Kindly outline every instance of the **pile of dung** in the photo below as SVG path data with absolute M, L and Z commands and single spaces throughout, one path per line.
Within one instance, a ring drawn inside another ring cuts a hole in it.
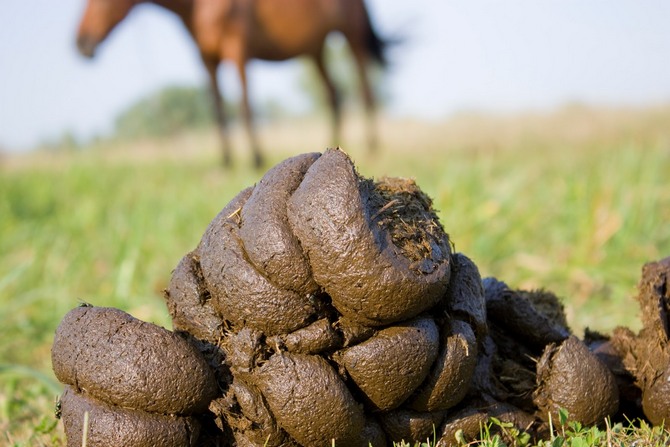
M 641 390 L 648 418 L 658 424 L 670 413 L 670 404 L 655 394 L 666 387 L 667 362 L 654 364 L 655 372 L 639 372 L 639 344 L 653 339 L 657 348 L 644 348 L 667 359 L 667 319 L 650 319 L 647 333 L 594 337 L 586 343 L 570 333 L 560 301 L 548 291 L 516 291 L 494 278 L 481 279 L 477 266 L 462 253 L 455 253 L 428 196 L 411 180 L 386 178 L 375 181 L 360 176 L 348 156 L 338 149 L 292 157 L 273 167 L 256 185 L 240 192 L 212 221 L 195 249 L 181 258 L 165 294 L 174 332 L 140 321 L 116 309 L 79 307 L 67 314 L 58 329 L 52 350 L 53 367 L 59 380 L 67 385 L 61 400 L 62 417 L 69 446 L 80 446 L 85 436 L 88 446 L 330 446 L 383 446 L 402 441 L 424 441 L 436 434 L 440 447 L 456 444 L 456 432 L 468 439 L 478 437 L 481 424 L 494 417 L 540 437 L 545 434 L 546 421 L 564 407 L 573 419 L 591 425 L 617 414 L 629 388 Z M 605 351 L 620 361 L 615 363 L 603 357 Z

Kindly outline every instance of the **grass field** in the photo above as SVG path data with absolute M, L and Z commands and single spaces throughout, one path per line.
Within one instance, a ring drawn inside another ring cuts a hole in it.
M 361 129 L 351 122 L 344 146 L 365 176 L 378 177 L 386 175 L 412 177 L 434 200 L 442 222 L 458 249 L 477 262 L 483 276 L 495 276 L 513 287 L 550 289 L 563 298 L 569 322 L 579 337 L 586 327 L 607 332 L 619 324 L 639 328 L 635 290 L 642 264 L 670 255 L 670 107 L 639 110 L 596 110 L 573 106 L 546 115 L 495 116 L 461 115 L 442 122 L 415 122 L 407 120 L 386 120 L 381 123 L 383 149 L 373 157 L 361 148 Z M 252 170 L 244 139 L 235 134 L 237 168 L 227 171 L 220 167 L 214 131 L 180 136 L 166 141 L 148 141 L 122 144 L 100 143 L 81 150 L 4 156 L 0 161 L 0 445 L 63 445 L 63 435 L 52 414 L 53 401 L 60 388 L 51 372 L 49 350 L 55 328 L 64 314 L 82 301 L 121 308 L 142 319 L 171 327 L 161 293 L 180 257 L 196 246 L 208 223 L 237 191 L 256 182 L 263 173 Z M 323 150 L 327 127 L 319 119 L 263 126 L 262 139 L 273 164 L 299 152 Z

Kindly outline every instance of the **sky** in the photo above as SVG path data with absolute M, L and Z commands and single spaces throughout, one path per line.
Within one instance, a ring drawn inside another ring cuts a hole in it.
M 516 112 L 530 110 L 546 110 L 569 103 L 615 106 L 644 106 L 670 102 L 670 1 L 660 0 L 366 0 L 379 34 L 402 37 L 403 43 L 394 47 L 390 55 L 391 67 L 386 77 L 390 99 L 387 114 L 437 120 L 462 111 Z M 168 85 L 201 85 L 206 77 L 192 42 L 176 16 L 154 5 L 138 5 L 100 48 L 95 59 L 86 61 L 75 51 L 75 31 L 84 7 L 84 0 L 0 0 L 0 147 L 14 152 L 60 136 L 66 130 L 84 139 L 110 130 L 115 116 L 141 97 Z M 292 61 L 279 63 L 257 62 L 250 63 L 250 81 L 254 102 L 276 100 L 289 109 L 300 110 L 307 100 L 299 85 L 300 64 Z M 225 96 L 234 100 L 240 96 L 234 68 L 226 65 L 220 71 Z

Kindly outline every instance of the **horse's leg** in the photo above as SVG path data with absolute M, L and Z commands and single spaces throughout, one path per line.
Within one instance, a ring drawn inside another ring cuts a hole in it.
M 318 53 L 313 57 L 316 67 L 325 87 L 331 111 L 332 125 L 332 130 L 333 144 L 340 145 L 341 119 L 341 105 L 340 96 L 325 66 L 323 46 Z
M 248 89 L 248 84 L 246 68 L 246 60 L 242 58 L 236 62 L 242 89 L 242 106 L 245 125 L 254 158 L 254 166 L 258 168 L 262 167 L 264 162 L 256 136 Z
M 351 45 L 352 52 L 355 59 L 361 86 L 361 90 L 365 106 L 367 118 L 368 140 L 368 147 L 371 152 L 375 152 L 378 146 L 378 139 L 376 125 L 376 103 L 373 91 L 371 87 L 367 71 L 368 65 L 368 54 L 362 49 L 355 45 Z
M 210 88 L 212 97 L 216 121 L 222 143 L 223 161 L 224 166 L 230 166 L 232 161 L 231 156 L 231 148 L 228 129 L 227 126 L 227 118 L 224 105 L 223 98 L 220 91 L 217 76 L 218 61 L 208 60 L 204 60 L 205 66 L 208 73 L 210 84 Z

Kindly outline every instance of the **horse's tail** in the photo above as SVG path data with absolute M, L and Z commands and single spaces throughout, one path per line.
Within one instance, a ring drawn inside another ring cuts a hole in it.
M 388 46 L 388 42 L 379 36 L 374 27 L 370 18 L 367 8 L 363 4 L 363 9 L 364 11 L 366 24 L 365 37 L 365 41 L 366 47 L 373 60 L 383 67 L 388 66 L 388 61 L 386 57 L 386 50 Z

